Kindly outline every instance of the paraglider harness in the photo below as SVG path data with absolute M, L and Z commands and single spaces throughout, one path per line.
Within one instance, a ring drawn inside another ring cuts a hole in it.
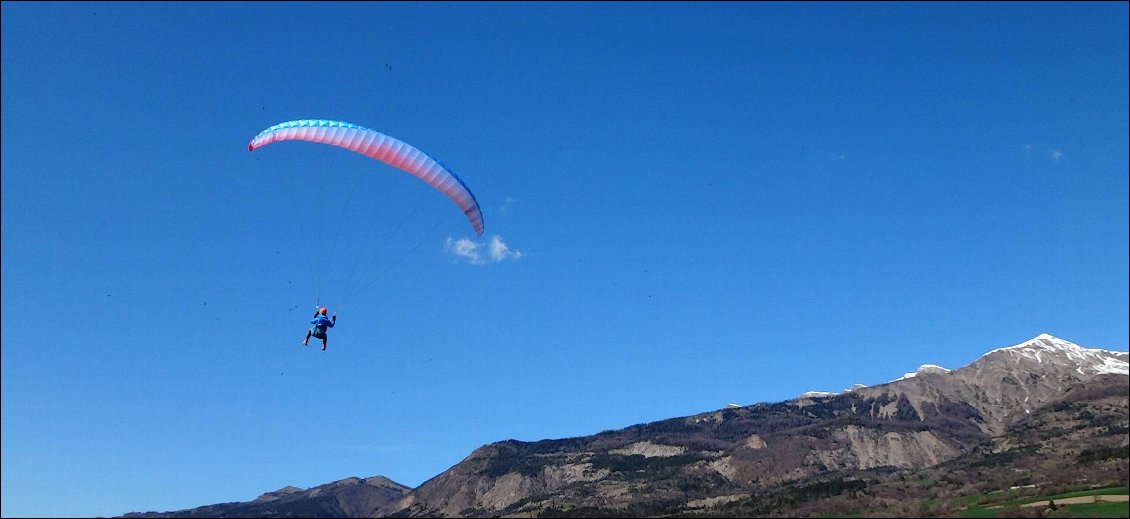
M 328 318 L 316 312 L 315 317 L 312 322 L 313 325 L 310 330 L 312 337 L 323 340 L 327 338 L 327 328 L 334 325 L 336 321 L 336 313 L 334 314 L 333 319 Z

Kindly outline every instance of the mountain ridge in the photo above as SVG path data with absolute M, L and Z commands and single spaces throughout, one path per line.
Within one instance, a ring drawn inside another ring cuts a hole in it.
M 394 516 L 443 516 L 540 515 L 562 507 L 578 513 L 637 515 L 663 514 L 687 509 L 688 503 L 710 502 L 818 478 L 825 474 L 877 470 L 919 470 L 957 459 L 1010 434 L 1010 429 L 1045 403 L 1096 380 L 1097 375 L 1116 377 L 1100 383 L 1125 387 L 1126 376 L 1101 373 L 1094 366 L 1115 366 L 1124 371 L 1126 353 L 1105 351 L 1084 357 L 1067 342 L 1043 335 L 1019 345 L 1044 348 L 1044 353 L 1021 356 L 990 352 L 959 370 L 925 369 L 909 377 L 832 396 L 800 397 L 774 404 L 761 403 L 736 409 L 730 408 L 644 424 L 584 437 L 534 442 L 506 441 L 486 446 L 379 513 Z M 615 454 L 642 442 L 661 446 L 674 455 L 656 456 Z M 1113 419 L 1125 427 L 1125 404 Z
M 856 385 L 837 394 L 810 392 L 783 402 L 736 406 L 607 431 L 587 436 L 529 442 L 506 440 L 478 447 L 457 464 L 412 489 L 378 476 L 366 479 L 350 478 L 304 490 L 288 487 L 261 495 L 250 508 L 244 503 L 213 505 L 172 513 L 177 516 L 214 517 L 236 510 L 244 517 L 284 517 L 299 509 L 309 517 L 349 516 L 442 517 L 589 515 L 657 515 L 694 511 L 765 514 L 764 503 L 830 479 L 852 488 L 885 488 L 884 473 L 918 474 L 956 462 L 957 474 L 986 460 L 1006 459 L 1009 463 L 1039 465 L 1032 452 L 1045 452 L 1049 457 L 1084 456 L 1090 463 L 1071 467 L 1086 474 L 1125 474 L 1128 353 L 1084 348 L 1046 333 L 1014 346 L 994 349 L 955 371 L 926 363 L 913 373 L 877 386 Z M 391 488 L 361 505 L 349 505 L 348 488 L 376 489 L 385 481 Z M 1015 475 L 1001 469 L 995 477 L 1004 482 Z M 1056 446 L 1056 438 L 1070 438 L 1074 446 Z M 163 516 L 152 512 L 126 517 Z

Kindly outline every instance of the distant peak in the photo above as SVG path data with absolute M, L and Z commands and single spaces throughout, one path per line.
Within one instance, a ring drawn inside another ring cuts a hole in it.
M 818 398 L 829 397 L 837 395 L 837 393 L 822 391 L 809 391 L 801 394 L 800 397 L 803 398 Z
M 1069 341 L 1062 339 L 1046 333 L 1041 333 L 1036 337 L 1018 346 L 1038 345 L 1036 346 L 1052 346 L 1070 348 L 1083 348 Z
M 1069 341 L 1043 333 L 1032 339 L 1014 346 L 996 349 L 984 355 L 983 358 L 1003 356 L 1011 361 L 1020 362 L 1072 364 L 1082 374 L 1084 369 L 1092 373 L 1107 373 L 1126 374 L 1130 373 L 1126 357 L 1127 353 L 1108 350 L 1085 348 Z
M 373 476 L 363 480 L 366 485 L 377 487 L 383 487 L 397 489 L 409 489 L 412 488 L 407 486 L 396 482 L 383 476 Z
M 819 398 L 830 397 L 859 390 L 867 387 L 866 385 L 857 383 L 848 388 L 842 390 L 838 392 L 816 391 L 809 391 L 801 394 L 799 398 Z
M 989 353 L 1005 350 L 1028 349 L 1032 348 L 1049 349 L 1059 349 L 1078 350 L 1085 349 L 1080 346 L 1071 342 L 1046 333 L 1042 333 L 1032 339 L 1013 346 L 1000 348 Z
M 897 379 L 890 381 L 895 382 L 912 378 L 922 374 L 941 374 L 950 373 L 949 369 L 939 366 L 931 364 L 922 364 L 915 372 L 907 373 Z
M 254 501 L 258 502 L 273 501 L 285 496 L 302 492 L 302 489 L 292 486 L 287 486 L 272 492 L 268 492 L 261 495 Z

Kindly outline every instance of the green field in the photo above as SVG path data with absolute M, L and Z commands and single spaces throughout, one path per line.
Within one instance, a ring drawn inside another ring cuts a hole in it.
M 1029 497 L 997 503 L 973 506 L 958 513 L 958 517 L 979 518 L 1006 517 L 1017 515 L 1021 510 L 1020 505 L 1034 502 L 1063 500 L 1067 498 L 1100 495 L 1128 495 L 1127 486 L 1063 493 L 1049 496 Z M 1056 511 L 1051 513 L 1049 517 L 1059 517 L 1070 518 L 1074 517 L 1125 518 L 1130 516 L 1130 503 L 1124 502 L 1099 502 L 1097 503 L 1063 504 L 1056 503 Z M 968 502 L 969 498 L 962 498 L 961 501 Z

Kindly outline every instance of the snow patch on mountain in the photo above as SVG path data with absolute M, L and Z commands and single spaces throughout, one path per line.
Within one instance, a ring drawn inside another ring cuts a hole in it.
M 1017 365 L 1027 365 L 1029 369 L 1034 368 L 1030 363 L 1068 367 L 1081 375 L 1087 376 L 1105 374 L 1130 375 L 1130 353 L 1110 350 L 1084 348 L 1073 343 L 1045 333 L 1017 345 L 992 350 L 981 357 L 1002 357 L 1008 362 L 1013 362 Z M 923 364 L 914 372 L 908 373 L 887 383 L 892 383 L 926 375 L 943 375 L 951 373 L 949 369 L 933 364 Z M 801 394 L 799 398 L 827 398 L 858 390 L 868 386 L 858 384 L 838 392 L 818 391 L 809 391 Z
M 800 397 L 805 398 L 818 398 L 835 396 L 840 393 L 820 391 L 809 391 L 801 394 Z
M 943 367 L 931 364 L 923 364 L 914 372 L 905 374 L 897 379 L 890 381 L 895 382 L 915 377 L 916 376 L 924 374 L 943 374 L 948 373 L 952 370 Z
M 1026 342 L 1013 346 L 995 349 L 984 355 L 1007 355 L 1015 360 L 1018 364 L 1025 361 L 1039 363 L 1047 362 L 1058 363 L 1070 363 L 1076 365 L 1076 371 L 1081 374 L 1115 374 L 1130 375 L 1130 366 L 1128 353 L 1101 349 L 1084 348 L 1072 342 L 1044 333 Z
M 830 397 L 859 390 L 860 389 L 868 387 L 863 384 L 853 384 L 853 385 L 838 392 L 814 391 L 809 391 L 801 394 L 800 397 L 805 398 L 815 398 Z

